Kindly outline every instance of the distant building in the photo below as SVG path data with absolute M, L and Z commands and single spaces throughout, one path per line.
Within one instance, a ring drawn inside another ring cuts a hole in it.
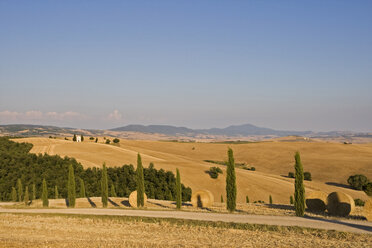
M 76 135 L 76 142 L 81 142 L 81 135 Z

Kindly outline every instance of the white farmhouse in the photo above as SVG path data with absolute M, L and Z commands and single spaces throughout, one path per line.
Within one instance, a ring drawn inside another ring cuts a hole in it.
M 81 135 L 76 135 L 76 142 L 81 142 Z

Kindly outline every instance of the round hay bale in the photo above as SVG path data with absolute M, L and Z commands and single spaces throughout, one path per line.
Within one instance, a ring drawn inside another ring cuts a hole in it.
M 372 221 L 372 198 L 368 198 L 370 199 L 366 201 L 363 209 L 364 213 L 364 215 L 368 221 Z
M 194 207 L 205 208 L 210 207 L 213 205 L 214 201 L 214 197 L 212 193 L 210 191 L 206 190 L 200 190 L 193 193 L 191 198 L 191 202 Z
M 306 201 L 306 205 L 309 211 L 312 212 L 323 212 L 326 210 L 328 201 L 327 200 L 328 195 L 324 192 L 320 191 L 313 191 L 308 194 L 307 193 Z
M 131 207 L 133 207 L 137 208 L 137 191 L 133 191 L 129 196 L 129 203 Z M 148 205 L 147 204 L 147 196 L 148 195 L 144 194 L 144 206 Z
M 353 198 L 350 196 L 344 193 L 340 192 L 333 192 L 328 195 L 327 200 L 328 200 L 327 209 L 329 213 L 330 214 L 336 216 L 343 216 L 343 217 L 347 216 L 353 212 L 355 208 L 355 204 Z

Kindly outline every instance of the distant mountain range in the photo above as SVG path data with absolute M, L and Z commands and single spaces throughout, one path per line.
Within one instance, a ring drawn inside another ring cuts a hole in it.
M 193 129 L 168 125 L 129 125 L 108 130 L 88 129 L 80 129 L 64 127 L 47 126 L 39 125 L 15 124 L 13 125 L 0 125 L 0 136 L 18 136 L 22 137 L 35 136 L 57 136 L 72 135 L 77 133 L 81 133 L 88 136 L 116 136 L 124 138 L 135 138 L 139 136 L 134 133 L 150 134 L 149 135 L 155 134 L 159 137 L 177 138 L 178 137 L 201 138 L 208 138 L 219 137 L 219 139 L 227 138 L 256 137 L 263 139 L 273 137 L 281 137 L 293 135 L 297 136 L 318 137 L 334 137 L 349 138 L 353 137 L 372 138 L 372 133 L 364 133 L 336 131 L 324 132 L 300 131 L 286 131 L 260 127 L 250 124 L 238 125 L 234 125 L 224 128 L 197 129 Z
M 180 127 L 165 125 L 150 125 L 146 126 L 142 125 L 130 125 L 118 128 L 110 129 L 110 131 L 134 132 L 147 133 L 158 133 L 162 134 L 175 136 L 180 135 L 188 136 L 203 135 L 213 135 L 236 136 L 241 136 L 264 135 L 286 136 L 291 135 L 307 135 L 313 133 L 310 131 L 282 131 L 266 128 L 259 127 L 249 124 L 242 125 L 236 125 L 223 128 L 199 129 L 192 129 L 184 127 Z

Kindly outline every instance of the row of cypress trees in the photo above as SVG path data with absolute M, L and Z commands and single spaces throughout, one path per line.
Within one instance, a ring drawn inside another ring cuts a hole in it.
M 138 154 L 137 159 L 137 207 L 144 207 L 144 192 L 145 194 L 144 181 L 143 169 L 142 160 L 140 154 Z M 76 204 L 76 190 L 74 170 L 72 164 L 69 167 L 68 181 L 67 185 L 68 189 L 68 207 L 74 208 Z M 26 203 L 30 200 L 35 199 L 35 185 L 33 185 L 33 195 L 32 199 L 29 199 L 28 186 L 26 186 L 25 195 L 23 198 L 23 190 L 21 179 L 17 179 L 17 191 L 13 186 L 12 191 L 12 197 L 14 201 L 22 201 L 22 198 Z M 103 165 L 101 183 L 101 193 L 102 191 L 101 199 L 103 207 L 107 207 L 108 203 L 108 187 L 107 168 L 105 162 Z M 180 209 L 182 204 L 182 192 L 180 174 L 177 168 L 176 190 L 177 189 L 176 199 L 176 203 L 177 209 Z M 44 208 L 49 206 L 48 191 L 45 178 L 43 179 L 42 188 L 42 194 L 41 196 Z M 84 181 L 80 178 L 80 192 L 79 197 L 86 197 Z M 111 188 L 111 195 L 114 196 L 116 195 L 114 186 L 112 183 Z M 58 188 L 59 187 L 55 186 L 55 199 L 59 198 L 58 195 Z

